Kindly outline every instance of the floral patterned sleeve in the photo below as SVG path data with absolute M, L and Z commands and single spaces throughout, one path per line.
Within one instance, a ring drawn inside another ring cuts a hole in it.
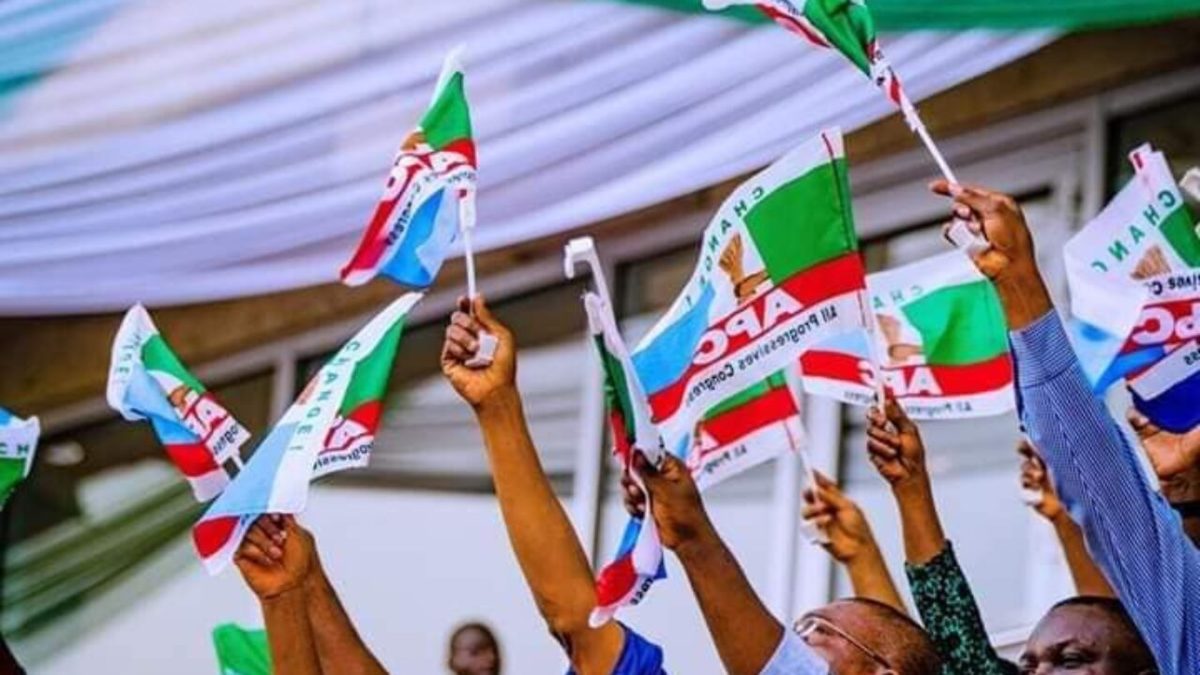
M 991 645 L 973 594 L 954 554 L 951 544 L 947 542 L 945 549 L 927 563 L 920 565 L 906 565 L 906 572 L 913 597 L 924 626 L 936 645 L 943 662 L 943 675 L 1007 675 L 1018 672 L 1016 666 L 1000 658 Z

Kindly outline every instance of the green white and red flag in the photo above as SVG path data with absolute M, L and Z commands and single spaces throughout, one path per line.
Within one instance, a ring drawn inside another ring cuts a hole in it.
M 1009 355 L 1006 320 L 994 288 L 962 252 L 954 250 L 899 268 L 867 276 L 867 283 L 874 323 L 874 331 L 842 335 L 804 354 L 801 360 L 805 391 L 860 405 L 874 405 L 880 375 L 885 386 L 915 419 L 947 419 L 999 415 L 1014 407 L 1012 363 Z
M 687 456 L 696 428 L 714 408 L 798 362 L 801 354 L 838 334 L 865 330 L 865 276 L 854 229 L 847 170 L 840 131 L 830 130 L 807 142 L 737 188 L 720 209 L 702 235 L 701 255 L 694 273 L 677 300 L 633 352 L 633 363 L 650 400 L 652 413 L 668 449 L 680 457 Z
M 719 11 L 736 6 L 753 6 L 780 26 L 804 38 L 814 45 L 838 51 L 871 80 L 902 113 L 909 126 L 921 139 L 947 179 L 953 183 L 957 183 L 956 177 L 926 129 L 915 107 L 908 97 L 896 72 L 880 47 L 874 20 L 865 0 L 703 0 L 704 7 L 711 11 Z

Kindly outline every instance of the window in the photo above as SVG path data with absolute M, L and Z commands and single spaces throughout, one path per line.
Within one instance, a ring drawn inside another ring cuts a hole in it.
M 1200 94 L 1194 94 L 1189 97 L 1158 107 L 1113 120 L 1110 127 L 1110 150 L 1107 170 L 1109 195 L 1115 194 L 1132 177 L 1133 169 L 1128 160 L 1128 153 L 1143 143 L 1149 142 L 1165 153 L 1176 176 L 1181 177 L 1189 169 L 1200 165 L 1200 126 L 1196 123 L 1200 118 Z

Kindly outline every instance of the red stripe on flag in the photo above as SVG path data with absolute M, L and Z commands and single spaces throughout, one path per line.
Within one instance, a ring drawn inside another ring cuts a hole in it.
M 221 550 L 229 541 L 236 529 L 240 518 L 236 516 L 228 516 L 198 522 L 194 527 L 192 534 L 195 547 L 201 557 L 207 559 Z
M 798 413 L 794 399 L 787 387 L 778 387 L 731 410 L 725 412 L 703 423 L 703 431 L 721 446 L 728 445 L 765 427 L 781 422 Z
M 461 138 L 448 143 L 443 149 L 443 151 L 450 152 L 462 155 L 467 158 L 469 164 L 473 167 L 477 167 L 476 158 L 476 148 L 472 139 L 468 138 Z
M 1121 350 L 1121 354 L 1129 354 L 1151 347 L 1174 347 L 1198 336 L 1197 331 L 1200 326 L 1200 298 L 1185 298 L 1171 301 L 1148 304 L 1144 307 L 1137 323 Z M 1134 340 L 1135 335 L 1140 337 L 1139 341 Z
M 926 369 L 940 388 L 942 396 L 963 396 L 992 391 L 1008 386 L 1012 381 L 1012 365 L 1010 356 L 1006 353 L 986 361 L 964 365 L 916 365 L 885 369 L 892 377 L 901 376 L 904 382 L 912 382 L 914 373 L 919 369 Z M 805 375 L 866 386 L 871 386 L 863 380 L 864 374 L 869 372 L 869 361 L 841 352 L 814 350 L 806 353 L 801 359 L 802 369 Z M 897 398 L 927 397 L 929 392 L 902 393 L 893 391 Z
M 766 16 L 788 30 L 800 35 L 818 47 L 829 48 L 830 44 L 825 38 L 805 21 L 792 16 L 768 5 L 759 4 L 755 6 Z
M 377 431 L 380 421 L 382 413 L 382 402 L 378 400 L 373 400 L 360 405 L 353 410 L 347 415 L 347 419 L 352 420 L 366 428 L 369 433 L 373 434 Z
M 165 444 L 165 449 L 171 461 L 186 477 L 193 478 L 202 476 L 218 469 L 217 465 L 210 449 L 201 442 L 186 444 Z
M 390 221 L 391 216 L 397 205 L 401 193 L 394 199 L 382 200 L 378 203 L 371 220 L 358 248 L 355 252 L 351 260 L 340 272 L 343 279 L 350 273 L 357 270 L 373 270 L 382 258 L 387 246 L 387 238 L 384 230 Z
M 768 299 L 775 293 L 784 292 L 808 311 L 813 306 L 840 296 L 864 289 L 864 271 L 860 255 L 855 251 L 818 264 L 787 279 L 782 283 L 710 325 L 709 331 L 725 329 L 735 318 L 740 319 L 749 311 L 756 317 L 762 316 Z M 728 343 L 721 357 L 702 366 L 692 363 L 679 379 L 649 396 L 654 421 L 660 421 L 673 415 L 681 406 L 692 376 L 715 363 L 727 360 L 744 349 L 753 347 L 757 339 L 773 327 L 766 328 L 758 335 L 752 337 L 744 333 L 729 336 Z
M 598 606 L 605 607 L 614 605 L 618 603 L 635 588 L 638 578 L 632 562 L 632 552 L 614 561 L 602 569 L 597 578 L 595 587 Z

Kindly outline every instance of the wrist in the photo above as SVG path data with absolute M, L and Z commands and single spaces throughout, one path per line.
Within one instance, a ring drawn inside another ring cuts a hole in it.
M 673 550 L 676 555 L 685 566 L 694 561 L 704 559 L 718 552 L 724 546 L 710 521 L 705 517 L 703 521 L 694 528 L 692 535 L 682 539 L 674 546 Z
M 852 576 L 861 571 L 873 571 L 883 564 L 883 555 L 876 542 L 872 540 L 866 543 L 856 552 L 841 561 Z
M 260 603 L 265 607 L 289 603 L 295 601 L 304 599 L 304 580 L 298 580 L 298 581 L 267 593 L 260 593 L 259 596 Z
M 1016 266 L 995 277 L 993 281 L 1004 310 L 1009 330 L 1014 331 L 1023 329 L 1043 316 L 1053 308 L 1053 304 L 1045 284 L 1035 264 L 1030 264 Z
M 508 415 L 513 411 L 521 408 L 520 396 L 515 383 L 509 383 L 500 386 L 483 397 L 473 405 L 477 417 L 482 423 L 488 419 Z
M 903 504 L 932 502 L 932 487 L 928 475 L 922 470 L 913 473 L 909 476 L 895 481 L 890 486 L 895 499 Z

